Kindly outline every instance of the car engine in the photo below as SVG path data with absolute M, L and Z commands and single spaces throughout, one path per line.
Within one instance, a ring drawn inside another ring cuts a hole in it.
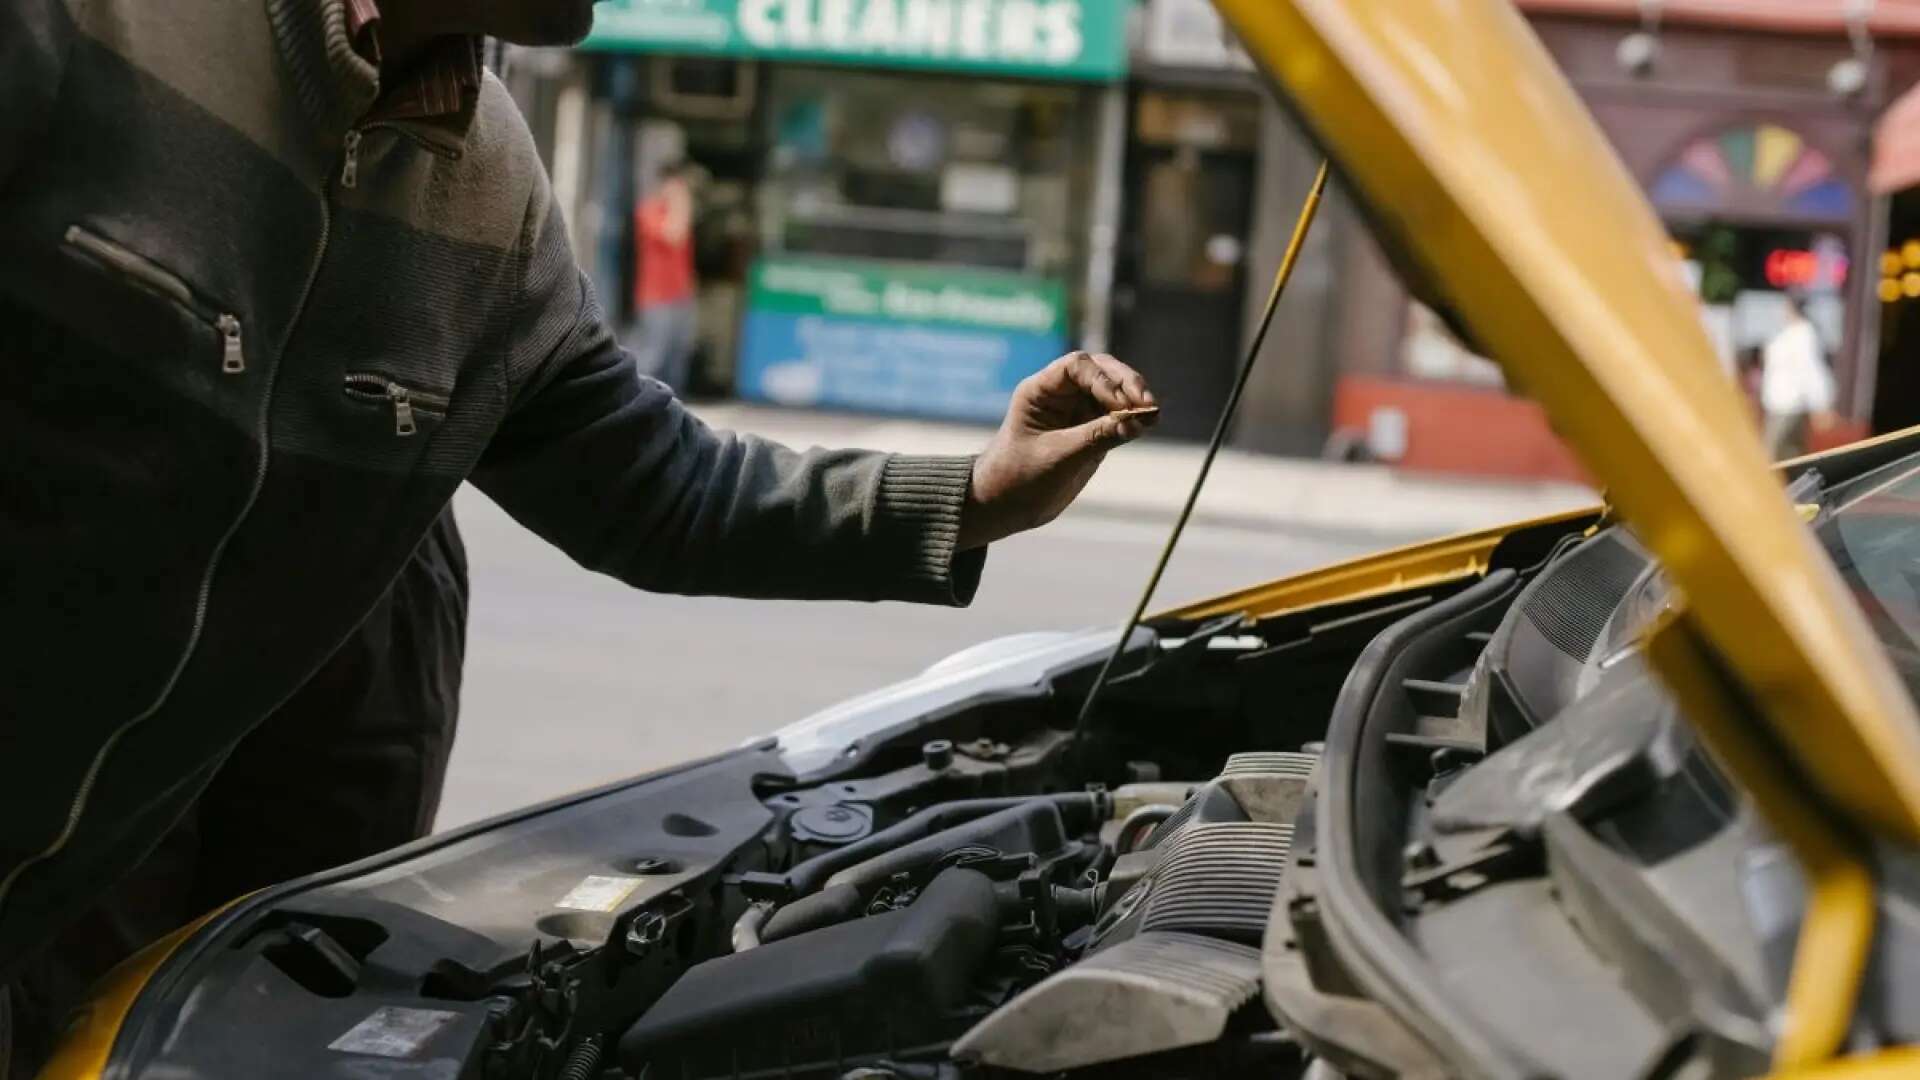
M 924 1080 L 1003 1075 L 1115 1077 L 1738 1076 L 1766 1065 L 1805 889 L 1794 866 L 1705 756 L 1637 649 L 1642 630 L 1670 601 L 1663 575 L 1630 534 L 1572 516 L 1507 533 L 1475 573 L 1409 578 L 1323 602 L 1155 620 L 1134 634 L 1084 724 L 1079 711 L 1115 634 L 1053 635 L 989 645 L 739 750 L 494 820 L 241 902 L 194 938 L 141 995 L 115 1046 L 126 1075 L 280 1075 L 498 1080 L 708 1080 L 787 1077 Z M 1856 1041 L 1911 1041 L 1907 958 L 1920 956 L 1920 915 L 1891 898 Z
M 1374 636 L 1436 600 L 1446 589 L 1320 608 L 1302 617 L 1254 621 L 1237 615 L 1142 630 L 1088 727 L 1073 722 L 1099 655 L 1090 651 L 1023 686 L 979 692 L 840 751 L 815 771 L 755 777 L 767 825 L 697 887 L 668 893 L 666 908 L 644 909 L 534 959 L 534 992 L 511 999 L 487 1076 L 936 1077 L 1000 1073 L 1171 1076 L 1302 1074 L 1316 1056 L 1262 1000 L 1263 951 L 1302 819 L 1309 816 L 1329 718 L 1356 658 Z M 1428 738 L 1415 748 L 1445 769 L 1468 759 Z M 1517 555 L 1544 562 L 1552 536 L 1514 542 Z M 625 1009 L 608 1009 L 609 984 L 638 986 Z M 569 1043 L 585 1015 L 595 1035 Z M 542 1003 L 575 1002 L 571 1016 Z

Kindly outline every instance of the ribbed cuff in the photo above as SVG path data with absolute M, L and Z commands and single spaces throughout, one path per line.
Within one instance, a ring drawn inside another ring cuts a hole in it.
M 890 590 L 898 599 L 954 606 L 968 606 L 976 593 L 985 562 L 986 548 L 956 553 L 961 517 L 969 492 L 974 460 L 971 456 L 926 456 L 891 454 L 882 470 L 876 512 L 875 533 L 886 547 L 898 588 Z

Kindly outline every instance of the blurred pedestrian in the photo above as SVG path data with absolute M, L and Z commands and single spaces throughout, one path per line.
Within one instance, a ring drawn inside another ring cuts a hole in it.
M 677 162 L 662 170 L 652 193 L 638 202 L 635 211 L 635 305 L 638 325 L 631 346 L 644 370 L 683 395 L 688 389 L 690 365 L 697 338 L 697 281 L 694 264 L 694 202 L 687 163 Z
M 1808 316 L 1803 299 L 1789 295 L 1787 323 L 1767 342 L 1762 352 L 1761 393 L 1766 448 L 1776 461 L 1806 452 L 1810 430 L 1825 430 L 1833 425 L 1836 391 L 1833 376 L 1826 362 L 1818 331 Z

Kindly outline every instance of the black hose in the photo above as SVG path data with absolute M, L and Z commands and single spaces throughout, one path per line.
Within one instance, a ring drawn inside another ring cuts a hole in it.
M 1083 793 L 991 798 L 952 801 L 929 807 L 859 841 L 824 853 L 796 865 L 787 871 L 785 878 L 792 898 L 803 897 L 816 891 L 837 872 L 907 843 L 944 830 L 948 827 L 1043 799 L 1054 800 L 1066 814 L 1069 805 L 1091 807 L 1092 793 Z M 1090 827 L 1091 821 L 1079 827 Z
M 828 887 L 849 883 L 868 896 L 873 888 L 900 873 L 911 872 L 965 844 L 982 843 L 1001 850 L 1015 850 L 1009 843 L 1021 846 L 1052 835 L 1055 842 L 1038 850 L 1053 850 L 1074 835 L 1093 829 L 1104 816 L 1105 794 L 1077 793 L 1026 798 L 994 813 L 965 822 L 897 846 L 835 872 L 825 883 Z
M 836 885 L 803 897 L 781 908 L 766 921 L 759 934 L 759 942 L 769 943 L 812 930 L 848 921 L 857 916 L 866 903 L 858 889 L 851 885 Z M 736 940 L 736 952 L 741 950 Z
M 769 900 L 752 903 L 737 921 L 732 931 L 731 940 L 733 951 L 742 952 L 762 944 L 765 939 L 762 930 L 774 910 L 774 905 Z
M 858 842 L 824 853 L 790 868 L 785 877 L 792 900 L 775 910 L 760 903 L 749 908 L 735 925 L 732 939 L 736 952 L 850 919 L 858 915 L 866 900 L 865 884 L 877 875 L 882 879 L 900 868 L 922 861 L 929 852 L 936 858 L 961 837 L 946 837 L 948 831 L 997 815 L 1019 816 L 1015 812 L 1048 803 L 1058 812 L 1067 835 L 1092 829 L 1111 811 L 1111 797 L 1102 791 L 953 801 L 930 807 Z M 855 881 L 836 880 L 822 891 L 828 880 L 851 873 Z M 984 828 L 993 829 L 999 822 L 982 822 Z
M 576 1046 L 569 1056 L 565 1064 L 557 1075 L 557 1080 L 593 1080 L 597 1073 L 602 1051 L 598 1036 L 585 1039 Z

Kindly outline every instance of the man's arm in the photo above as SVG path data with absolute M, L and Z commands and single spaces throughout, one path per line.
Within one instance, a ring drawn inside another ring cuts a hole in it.
M 587 567 L 651 591 L 756 597 L 884 599 L 965 605 L 977 584 L 985 553 L 955 551 L 971 473 L 971 458 L 891 456 L 859 451 L 792 450 L 753 436 L 713 430 L 684 408 L 664 385 L 641 374 L 608 333 L 583 279 L 571 271 L 568 284 L 554 288 L 552 303 L 575 319 L 517 402 L 472 479 L 514 516 Z
M 585 565 L 647 590 L 681 593 L 793 598 L 894 599 L 953 604 L 968 603 L 978 582 L 985 552 L 956 553 L 972 459 L 892 456 L 856 451 L 793 451 L 757 437 L 713 430 L 687 411 L 663 384 L 640 375 L 597 322 L 572 344 L 578 346 L 512 414 L 473 479 L 519 520 Z
M 23 156 L 48 123 L 75 33 L 71 16 L 61 0 L 0 0 L 0 103 L 0 188 L 4 188 Z
M 529 228 L 530 266 L 516 333 L 525 354 L 542 358 L 526 372 L 509 371 L 511 412 L 475 472 L 474 481 L 519 520 L 586 565 L 648 590 L 755 597 L 889 599 L 964 605 L 975 591 L 988 542 L 1050 520 L 1076 495 L 1108 449 L 1140 434 L 1144 421 L 1110 419 L 1106 410 L 1153 403 L 1138 376 L 1109 358 L 1075 354 L 1024 383 L 1014 410 L 977 465 L 972 457 L 928 457 L 818 448 L 801 454 L 753 436 L 714 431 L 689 413 L 660 382 L 639 375 L 631 358 L 616 346 L 567 247 L 558 213 L 549 208 Z

